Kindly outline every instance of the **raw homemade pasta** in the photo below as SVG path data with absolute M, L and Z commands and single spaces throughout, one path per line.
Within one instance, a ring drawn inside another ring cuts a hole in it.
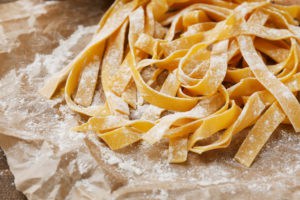
M 82 132 L 94 131 L 112 150 L 123 148 L 142 140 L 152 144 L 165 140 L 169 141 L 169 162 L 174 163 L 186 162 L 189 151 L 200 154 L 210 150 L 228 147 L 235 135 L 245 128 L 252 127 L 234 158 L 246 166 L 250 166 L 274 130 L 282 123 L 291 124 L 296 132 L 300 132 L 300 106 L 297 96 L 300 86 L 299 52 L 300 30 L 298 23 L 300 16 L 300 6 L 281 6 L 272 4 L 268 1 L 258 1 L 254 2 L 211 0 L 139 0 L 125 1 L 117 0 L 104 15 L 99 23 L 97 31 L 89 44 L 68 66 L 47 81 L 44 87 L 39 92 L 50 99 L 63 85 L 66 104 L 74 111 L 89 117 L 88 121 L 73 129 Z M 105 104 L 96 105 L 93 100 L 99 86 L 105 97 Z

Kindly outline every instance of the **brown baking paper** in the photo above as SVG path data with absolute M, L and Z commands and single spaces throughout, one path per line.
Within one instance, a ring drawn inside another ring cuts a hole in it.
M 300 136 L 294 132 L 290 126 L 282 126 L 273 135 L 251 168 L 245 168 L 232 159 L 241 142 L 241 138 L 245 137 L 246 131 L 236 137 L 229 148 L 208 152 L 200 156 L 190 152 L 188 160 L 185 164 L 169 164 L 167 160 L 167 144 L 163 142 L 152 146 L 143 143 L 139 143 L 119 151 L 112 151 L 92 133 L 86 134 L 71 132 L 71 128 L 86 120 L 77 114 L 69 110 L 62 97 L 58 95 L 52 100 L 45 99 L 38 94 L 38 90 L 43 84 L 46 79 L 62 68 L 81 50 L 91 37 L 96 28 L 97 21 L 103 11 L 109 3 L 105 1 L 43 1 L 22 0 L 0 5 L 0 144 L 6 154 L 10 169 L 14 175 L 17 189 L 21 191 L 30 199 L 157 199 L 300 199 Z M 95 97 L 95 103 L 101 103 L 101 95 L 97 93 Z

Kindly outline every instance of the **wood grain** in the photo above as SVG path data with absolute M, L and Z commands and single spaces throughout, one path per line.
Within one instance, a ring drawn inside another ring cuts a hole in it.
M 10 172 L 9 167 L 7 164 L 6 158 L 1 148 L 0 150 L 0 199 L 3 200 L 26 200 L 26 197 L 21 192 L 17 191 L 17 190 L 14 184 L 14 177 L 12 173 Z

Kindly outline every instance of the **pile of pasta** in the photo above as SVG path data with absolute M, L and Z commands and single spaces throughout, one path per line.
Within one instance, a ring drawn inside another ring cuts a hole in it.
M 291 124 L 296 132 L 300 132 L 300 106 L 297 96 L 300 86 L 299 52 L 300 30 L 298 23 L 300 16 L 300 6 L 284 6 L 272 4 L 268 1 L 247 2 L 236 0 L 229 1 L 221 0 L 139 0 L 125 1 L 117 0 L 103 16 L 91 41 L 69 65 L 49 79 L 39 92 L 50 99 L 62 86 L 68 107 L 74 111 L 89 117 L 87 122 L 73 129 L 80 132 L 94 132 L 113 150 L 121 149 L 142 140 L 150 144 L 165 141 L 169 146 L 169 162 L 174 163 L 186 162 L 189 151 L 199 154 L 208 151 L 228 147 L 237 134 L 250 126 L 249 132 L 235 156 L 236 160 L 246 166 L 250 166 L 275 129 L 281 124 Z M 100 91 L 104 94 L 105 102 L 97 106 L 95 98 L 101 98 L 95 94 Z

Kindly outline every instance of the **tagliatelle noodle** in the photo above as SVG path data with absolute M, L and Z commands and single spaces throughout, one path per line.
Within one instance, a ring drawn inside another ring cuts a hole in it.
M 127 147 L 141 140 L 153 144 L 162 140 L 169 142 L 169 160 L 172 164 L 185 162 L 189 151 L 199 154 L 207 151 L 228 147 L 236 134 L 248 127 L 253 126 L 234 158 L 244 165 L 249 167 L 277 127 L 283 123 L 292 125 L 296 132 L 300 132 L 300 105 L 296 96 L 300 88 L 299 50 L 300 34 L 299 22 L 300 16 L 300 6 L 278 6 L 267 1 L 251 2 L 216 0 L 201 1 L 191 0 L 143 0 L 125 1 L 117 0 L 102 18 L 90 43 L 68 66 L 49 79 L 40 91 L 43 96 L 51 98 L 59 87 L 64 86 L 66 104 L 74 111 L 90 117 L 87 122 L 73 128 L 74 131 L 86 132 L 91 131 L 95 133 L 113 150 Z M 105 97 L 105 103 L 98 105 L 93 104 L 94 94 L 97 86 L 102 86 Z
M 243 56 L 257 79 L 266 89 L 272 93 L 293 125 L 296 132 L 300 131 L 300 105 L 297 99 L 287 87 L 270 72 L 261 59 L 256 53 L 255 48 L 253 42 L 249 36 L 239 36 L 238 39 L 241 49 Z
M 254 93 L 249 99 L 245 105 L 242 111 L 235 122 L 223 132 L 223 134 L 217 140 L 210 144 L 203 146 L 198 146 L 190 147 L 190 151 L 201 154 L 206 151 L 222 148 L 227 148 L 230 143 L 233 135 L 237 133 L 245 128 L 249 127 L 261 114 L 264 111 L 265 107 L 264 103 L 261 100 L 258 94 Z M 197 141 L 191 142 L 195 144 L 199 141 L 207 138 L 207 137 L 203 136 L 199 134 L 197 139 L 198 141 Z M 211 134 L 207 135 L 210 136 Z
M 273 103 L 270 107 L 258 120 L 252 129 L 249 133 L 246 139 L 245 139 L 238 152 L 235 156 L 235 159 L 249 167 L 255 158 L 262 147 L 271 135 L 275 129 L 279 126 L 280 123 L 282 123 L 285 117 L 284 113 L 281 110 L 276 104 L 277 103 Z M 243 152 L 245 148 L 246 152 Z

